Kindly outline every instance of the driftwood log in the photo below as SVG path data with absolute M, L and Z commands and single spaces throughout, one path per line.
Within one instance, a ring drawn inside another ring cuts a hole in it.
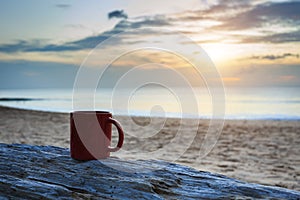
M 221 175 L 197 170 L 184 166 L 162 161 L 146 160 L 128 161 L 116 158 L 111 158 L 97 162 L 97 160 L 84 162 L 77 161 L 70 158 L 68 149 L 50 146 L 35 146 L 16 144 L 0 144 L 0 199 L 224 199 L 300 199 L 300 192 L 277 187 L 273 187 L 254 184 L 244 182 Z M 140 169 L 156 169 L 154 170 L 142 170 Z M 117 170 L 114 166 L 123 170 Z

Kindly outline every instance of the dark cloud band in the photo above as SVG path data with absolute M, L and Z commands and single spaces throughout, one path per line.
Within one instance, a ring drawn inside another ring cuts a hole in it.
M 116 18 L 120 18 L 127 19 L 128 17 L 128 15 L 123 11 L 125 10 L 116 10 L 108 13 L 108 17 L 109 19 Z
M 289 57 L 300 58 L 299 55 L 300 54 L 285 53 L 281 55 L 275 55 L 269 54 L 271 55 L 256 56 L 252 56 L 251 59 L 266 60 L 273 60 L 284 59 Z

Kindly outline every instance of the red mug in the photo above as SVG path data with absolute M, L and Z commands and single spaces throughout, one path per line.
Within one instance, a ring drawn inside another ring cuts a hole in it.
M 110 156 L 110 152 L 116 152 L 122 147 L 124 138 L 124 134 L 121 126 L 119 122 L 112 118 L 112 114 L 110 112 L 102 111 L 76 111 L 70 114 L 70 145 L 71 157 L 78 160 L 91 160 L 108 158 Z M 112 130 L 112 124 L 115 125 L 118 131 L 119 137 L 118 143 L 116 147 L 110 147 L 111 142 Z

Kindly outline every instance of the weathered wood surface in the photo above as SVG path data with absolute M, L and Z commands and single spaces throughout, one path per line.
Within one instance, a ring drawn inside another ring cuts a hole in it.
M 265 186 L 243 182 L 221 175 L 197 170 L 180 165 L 161 161 L 148 160 L 128 161 L 116 158 L 111 158 L 101 161 L 94 161 L 82 162 L 74 160 L 70 158 L 68 149 L 49 146 L 35 146 L 15 144 L 11 145 L 7 144 L 0 144 L 0 199 L 80 199 L 84 198 L 91 199 L 200 199 L 245 199 L 300 199 L 300 192 L 277 187 L 273 187 Z M 146 171 L 140 172 L 140 169 L 151 167 L 164 167 L 153 171 Z M 125 170 L 117 170 L 108 166 L 108 163 L 118 166 Z

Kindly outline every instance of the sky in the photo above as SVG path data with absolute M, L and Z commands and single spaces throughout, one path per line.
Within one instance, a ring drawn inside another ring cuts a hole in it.
M 160 35 L 150 44 L 163 43 L 175 35 L 183 34 L 187 41 L 180 41 L 172 40 L 171 43 L 180 43 L 181 51 L 191 51 L 191 43 L 196 44 L 204 50 L 213 62 L 220 74 L 225 86 L 300 86 L 300 1 L 290 1 L 278 0 L 274 1 L 254 0 L 235 1 L 231 0 L 187 0 L 183 1 L 159 0 L 148 1 L 134 0 L 90 1 L 86 2 L 77 0 L 67 1 L 47 0 L 49 1 L 29 0 L 25 1 L 9 0 L 0 2 L 0 89 L 47 88 L 61 88 L 72 87 L 78 69 L 81 64 L 95 47 L 110 38 L 115 38 L 113 42 L 100 46 L 109 54 L 119 48 L 133 49 L 136 44 L 147 46 L 154 35 Z M 167 65 L 188 76 L 192 84 L 200 84 L 199 77 L 195 77 L 193 66 L 170 53 L 148 50 L 141 50 L 119 58 L 112 64 L 112 69 L 107 72 L 103 85 L 108 86 L 116 82 L 112 77 L 117 79 L 132 67 L 147 63 L 158 63 Z M 165 67 L 151 65 L 153 67 L 141 67 L 141 79 L 151 74 L 165 78 L 169 78 Z M 104 65 L 103 60 L 98 60 L 93 67 Z M 127 33 L 121 36 L 116 38 L 117 34 Z M 194 58 L 201 57 L 195 52 Z M 136 29 L 146 29 L 136 33 Z

